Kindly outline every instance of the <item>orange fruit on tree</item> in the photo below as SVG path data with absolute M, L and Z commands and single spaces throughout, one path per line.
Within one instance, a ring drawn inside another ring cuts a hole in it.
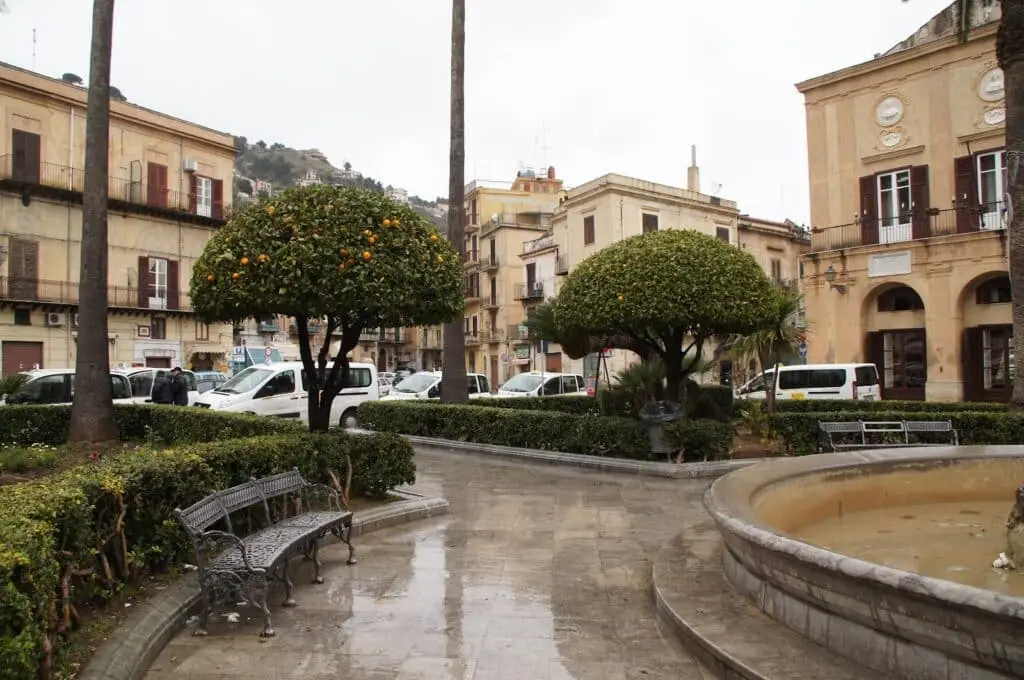
M 436 234 L 431 234 L 430 239 L 435 242 L 438 241 L 438 235 Z
M 396 220 L 392 220 L 392 225 L 393 227 L 397 227 L 401 225 L 400 224 L 399 220 L 395 219 Z
M 624 295 L 620 295 L 622 294 L 618 295 L 618 299 L 620 302 L 624 301 Z
M 383 226 L 387 227 L 391 225 L 391 220 L 387 218 L 386 217 L 383 221 Z
M 276 210 L 275 206 L 271 205 L 266 208 L 266 210 L 267 214 L 272 216 L 275 214 Z
M 362 257 L 364 261 L 369 261 L 372 257 L 372 253 L 369 251 L 365 251 L 362 253 Z
M 355 264 L 355 260 L 354 258 L 350 258 L 347 260 L 347 264 L 350 266 L 354 265 Z
M 343 262 L 339 264 L 339 269 L 344 270 L 346 267 L 345 263 Z
M 377 239 L 375 236 L 371 236 L 368 240 L 368 241 L 370 245 L 374 245 L 376 243 Z
M 441 255 L 437 256 L 437 262 L 439 263 L 443 263 L 444 261 L 444 259 Z
M 373 232 L 369 229 L 365 229 L 367 230 L 364 230 L 364 235 L 368 237 L 371 236 Z
M 260 262 L 266 262 L 269 260 L 269 256 L 265 254 L 260 254 L 258 258 Z
M 346 248 L 342 248 L 341 251 L 340 250 L 342 256 L 348 256 L 349 252 Z
M 245 266 L 249 264 L 249 258 L 247 257 L 242 257 L 240 261 L 243 266 Z
M 237 272 L 236 272 L 232 274 L 232 278 L 235 280 L 239 279 L 240 278 L 240 274 Z
M 212 274 L 210 274 L 205 278 L 208 279 L 206 280 L 211 282 L 215 280 L 215 276 Z

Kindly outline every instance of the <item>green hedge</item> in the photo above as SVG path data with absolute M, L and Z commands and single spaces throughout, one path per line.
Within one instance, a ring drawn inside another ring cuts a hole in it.
M 122 585 L 148 570 L 159 569 L 191 557 L 184 535 L 171 516 L 172 509 L 189 505 L 211 491 L 241 483 L 250 478 L 297 468 L 310 480 L 328 481 L 328 470 L 343 477 L 347 452 L 353 461 L 353 494 L 380 496 L 396 486 L 415 481 L 412 446 L 396 435 L 313 435 L 274 420 L 171 407 L 129 407 L 117 409 L 122 433 L 135 432 L 147 425 L 162 431 L 176 423 L 195 436 L 209 436 L 212 441 L 157 451 L 130 451 L 96 464 L 88 464 L 36 481 L 0 487 L 0 667 L 4 680 L 30 680 L 38 677 L 42 666 L 50 664 L 65 632 L 62 578 L 69 578 L 72 602 L 95 598 L 106 599 Z M 57 407 L 0 407 L 0 431 L 10 443 L 20 436 L 36 437 L 45 423 L 66 424 Z M 288 428 L 285 434 L 246 435 L 249 430 Z M 16 410 L 22 417 L 21 428 L 11 414 Z
M 1009 413 L 989 412 L 943 412 L 935 410 L 925 411 L 866 411 L 837 411 L 794 413 L 777 413 L 774 417 L 774 428 L 784 442 L 787 453 L 798 455 L 816 453 L 819 441 L 819 423 L 823 421 L 831 422 L 864 421 L 950 420 L 957 431 L 961 444 L 1019 444 L 1024 441 L 1024 416 Z
M 496 445 L 643 460 L 652 460 L 649 436 L 642 423 L 626 418 L 562 412 L 558 410 L 526 410 L 516 406 L 508 408 L 494 407 L 488 399 L 485 405 L 452 405 L 423 401 L 369 401 L 360 405 L 358 417 L 362 425 L 378 431 Z M 672 445 L 685 450 L 685 461 L 724 458 L 730 452 L 734 431 L 732 424 L 709 420 L 689 420 L 666 426 L 666 437 Z M 505 401 L 573 400 L 573 397 L 549 397 L 538 399 L 514 398 Z
M 537 411 L 551 411 L 581 415 L 600 415 L 629 417 L 632 410 L 628 395 L 618 390 L 600 389 L 596 398 L 584 395 L 574 396 L 525 397 L 513 398 L 492 398 L 475 404 L 485 404 L 489 407 Z M 733 391 L 729 386 L 709 385 L 700 385 L 698 400 L 706 399 L 712 403 L 711 409 L 722 415 L 722 419 L 727 419 L 733 414 Z M 701 411 L 696 417 L 712 417 L 713 414 Z
M 1009 404 L 996 402 L 931 402 L 900 400 L 880 400 L 876 401 L 854 400 L 778 400 L 776 404 L 778 413 L 837 412 L 847 411 L 866 412 L 911 412 L 920 413 L 924 412 L 941 413 L 970 412 L 1006 412 Z M 743 400 L 737 400 L 737 404 L 743 406 Z

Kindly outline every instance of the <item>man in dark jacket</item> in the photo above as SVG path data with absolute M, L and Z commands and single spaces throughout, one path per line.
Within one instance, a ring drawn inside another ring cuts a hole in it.
M 153 384 L 151 396 L 152 402 L 156 404 L 172 404 L 173 400 L 172 381 L 171 377 L 164 373 L 160 373 L 156 378 Z
M 188 406 L 188 385 L 180 367 L 175 367 L 171 372 L 171 387 L 172 403 L 177 406 Z

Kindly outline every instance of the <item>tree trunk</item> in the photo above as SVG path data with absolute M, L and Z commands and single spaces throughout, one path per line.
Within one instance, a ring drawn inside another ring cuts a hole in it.
M 663 360 L 665 365 L 666 385 L 664 397 L 666 401 L 683 404 L 682 386 L 686 378 L 683 374 L 682 368 L 683 360 L 681 349 L 679 347 L 669 346 L 667 350 L 666 354 Z
M 113 406 L 110 373 L 108 332 L 108 245 L 107 204 L 108 200 L 110 73 L 114 0 L 94 0 L 86 134 L 85 170 L 79 287 L 79 327 L 76 356 L 75 393 L 72 409 L 69 438 L 71 442 L 82 443 L 116 440 L 118 435 Z M 139 272 L 140 285 L 147 273 Z
M 771 376 L 765 376 L 765 401 L 766 411 L 770 414 L 775 413 L 776 403 L 777 370 L 777 360 L 772 352 L 766 352 L 759 355 L 758 359 L 761 366 L 763 376 L 769 367 L 773 369 Z
M 453 0 L 451 58 L 451 84 L 449 198 L 448 237 L 461 254 L 464 250 L 464 220 L 465 151 L 464 106 L 465 36 L 465 0 Z M 440 400 L 447 403 L 464 403 L 468 401 L 468 384 L 466 374 L 464 325 L 462 316 L 444 326 L 443 376 Z
M 308 421 L 309 431 L 315 433 L 327 433 L 331 425 L 331 406 L 333 399 L 329 401 L 324 398 L 325 392 L 315 389 L 308 390 Z
M 1002 19 L 997 35 L 997 59 L 1004 73 L 1006 111 L 1005 142 L 1008 171 L 1007 196 L 1009 200 L 1009 270 L 1011 282 L 1014 335 L 1014 348 L 1024 348 L 1024 173 L 1019 172 L 1024 148 L 1024 0 L 1002 0 Z M 1014 387 L 1011 401 L 1017 408 L 1024 408 L 1024 374 L 1018 358 L 1015 363 Z

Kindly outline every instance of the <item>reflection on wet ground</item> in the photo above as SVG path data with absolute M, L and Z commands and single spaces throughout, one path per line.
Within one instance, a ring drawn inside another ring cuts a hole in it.
M 211 622 L 209 638 L 194 638 L 182 631 L 171 641 L 151 667 L 148 680 L 270 678 L 380 680 L 421 679 L 624 680 L 702 680 L 700 669 L 675 643 L 665 640 L 656 624 L 650 590 L 651 562 L 662 544 L 700 517 L 704 483 L 607 474 L 450 454 L 418 454 L 418 491 L 450 500 L 452 516 L 373 533 L 358 541 L 360 564 L 347 568 L 344 551 L 333 546 L 324 552 L 326 584 L 297 586 L 298 608 L 280 608 L 280 594 L 273 593 L 276 637 L 265 641 L 257 636 L 262 623 L 252 610 L 242 608 L 240 623 Z M 309 583 L 302 570 L 296 584 Z
M 792 533 L 799 539 L 835 552 L 903 570 L 1024 598 L 1024 574 L 992 568 L 992 561 L 1006 549 L 1006 519 L 1011 506 L 1005 502 L 959 502 L 903 506 L 853 513 L 805 526 Z

